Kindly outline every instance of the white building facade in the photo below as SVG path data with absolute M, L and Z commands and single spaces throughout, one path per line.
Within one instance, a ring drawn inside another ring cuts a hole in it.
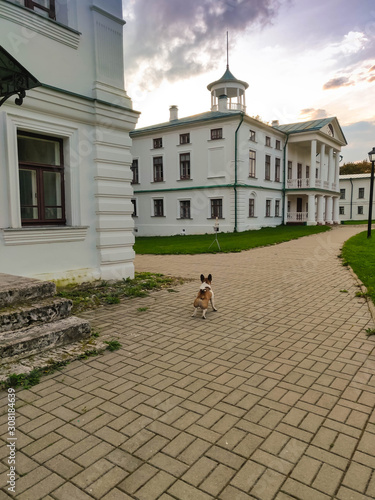
M 12 74 L 7 54 L 36 78 L 40 85 L 28 91 L 22 105 L 17 106 L 14 95 L 6 99 L 0 108 L 0 272 L 48 279 L 75 280 L 123 278 L 134 276 L 133 235 L 130 138 L 129 133 L 135 127 L 139 114 L 132 109 L 132 103 L 124 88 L 122 0 L 0 0 L 0 22 L 1 44 L 4 50 L 0 57 L 0 87 L 3 97 L 9 87 L 7 79 Z
M 361 221 L 368 220 L 369 212 L 369 199 L 370 195 L 371 173 L 360 174 L 340 175 L 340 196 L 339 205 L 340 221 Z M 375 210 L 373 205 L 372 213 L 375 218 Z
M 235 79 L 228 67 L 222 78 L 208 86 L 211 96 L 211 111 L 179 119 L 177 106 L 170 106 L 170 121 L 131 132 L 132 141 L 135 232 L 139 236 L 212 233 L 214 222 L 218 219 L 220 230 L 226 232 L 246 230 L 289 223 L 302 223 L 311 225 L 339 223 L 339 164 L 341 147 L 347 143 L 336 117 L 286 125 L 273 122 L 271 126 L 246 115 L 245 93 L 248 83 Z

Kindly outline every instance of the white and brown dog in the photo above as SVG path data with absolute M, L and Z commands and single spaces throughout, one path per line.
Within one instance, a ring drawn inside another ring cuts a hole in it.
M 206 279 L 202 273 L 200 277 L 202 283 L 200 287 L 199 292 L 194 302 L 194 311 L 191 317 L 195 317 L 198 308 L 202 308 L 202 319 L 206 319 L 206 313 L 208 306 L 209 301 L 214 311 L 217 311 L 214 304 L 214 294 L 211 287 L 212 277 L 210 273 Z

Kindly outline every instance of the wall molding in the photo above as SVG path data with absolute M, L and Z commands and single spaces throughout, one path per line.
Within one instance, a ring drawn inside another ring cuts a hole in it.
M 63 226 L 59 227 L 25 227 L 21 229 L 2 229 L 5 245 L 20 245 L 41 244 L 60 243 L 84 241 L 87 234 L 88 226 L 74 227 Z

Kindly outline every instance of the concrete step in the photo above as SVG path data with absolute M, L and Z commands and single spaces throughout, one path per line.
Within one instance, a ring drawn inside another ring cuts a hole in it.
M 42 299 L 32 304 L 16 305 L 0 310 L 0 333 L 13 331 L 30 326 L 37 323 L 47 323 L 68 317 L 72 307 L 72 301 L 64 298 L 50 297 L 52 298 Z
M 21 304 L 27 301 L 38 300 L 53 296 L 56 292 L 56 286 L 54 283 L 46 281 L 40 281 L 35 279 L 4 274 L 0 273 L 0 308 L 8 307 L 12 305 Z
M 54 347 L 60 346 L 90 337 L 90 325 L 88 321 L 73 316 L 53 322 L 21 329 L 14 331 L 4 332 L 0 334 L 0 357 L 5 362 L 5 358 L 28 356 L 47 350 Z

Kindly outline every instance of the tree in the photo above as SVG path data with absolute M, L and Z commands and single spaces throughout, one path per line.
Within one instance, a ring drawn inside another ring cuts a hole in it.
M 340 175 L 360 174 L 365 173 L 370 173 L 371 171 L 371 164 L 368 160 L 364 160 L 360 162 L 351 162 L 343 164 L 340 169 Z

